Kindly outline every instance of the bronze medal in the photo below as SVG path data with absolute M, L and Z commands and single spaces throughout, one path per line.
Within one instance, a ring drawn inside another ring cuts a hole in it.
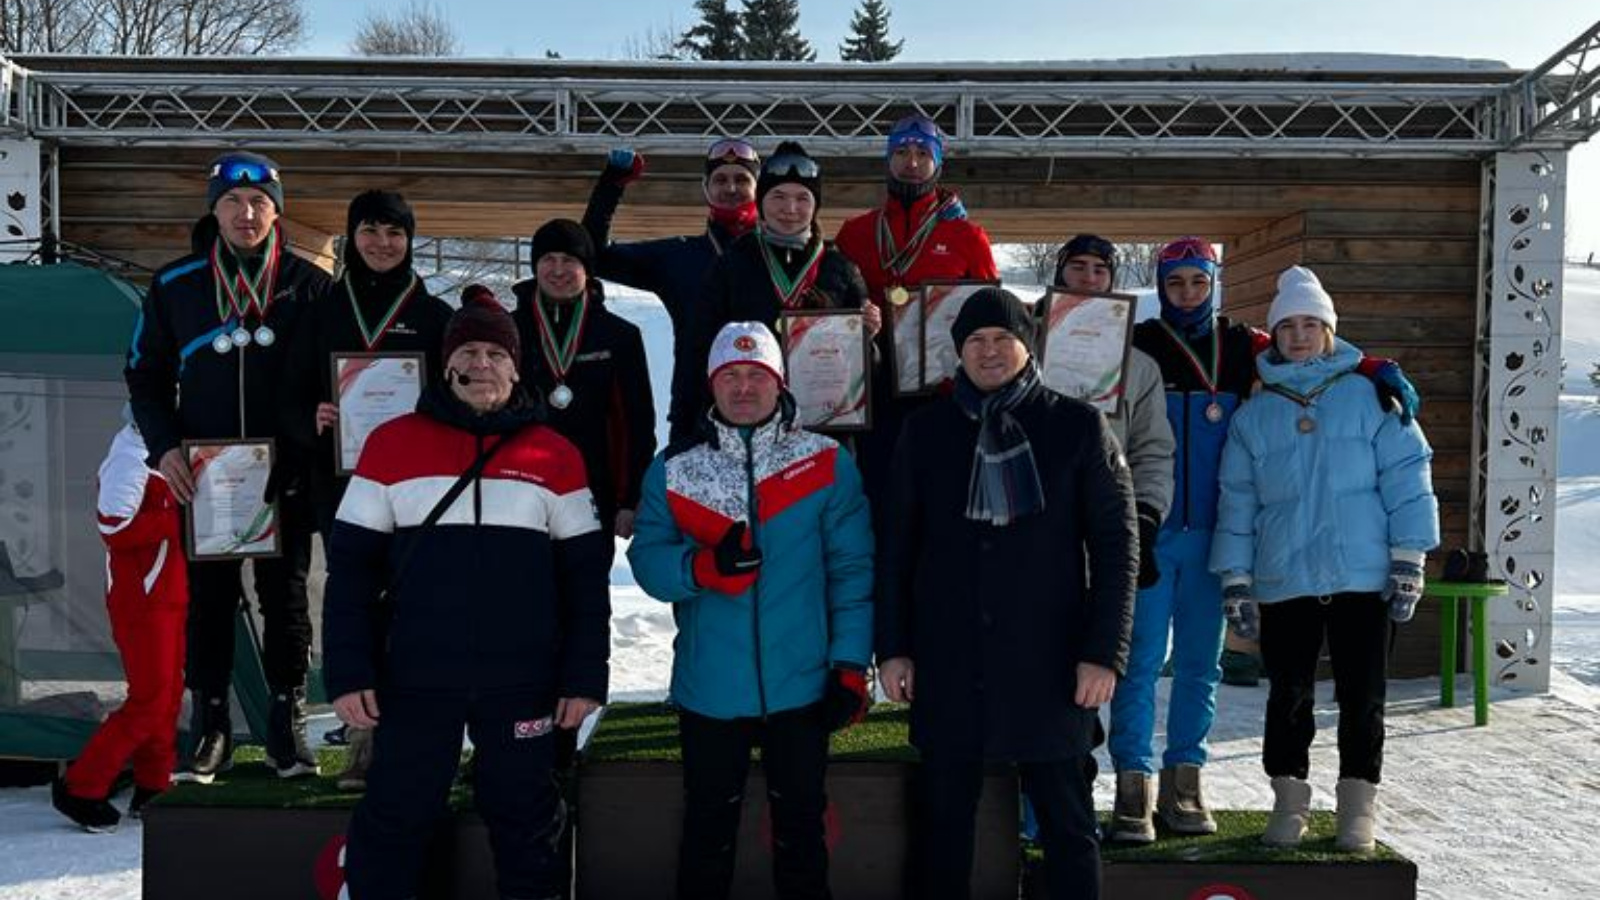
M 1315 431 L 1317 427 L 1316 421 L 1308 415 L 1304 415 L 1297 421 L 1297 427 L 1300 433 L 1305 434 L 1309 434 Z

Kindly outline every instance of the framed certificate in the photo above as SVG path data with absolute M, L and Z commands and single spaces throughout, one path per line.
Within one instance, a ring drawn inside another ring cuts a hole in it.
M 922 307 L 922 364 L 921 387 L 923 393 L 932 392 L 942 383 L 954 377 L 959 364 L 959 351 L 951 336 L 951 327 L 970 296 L 980 289 L 999 286 L 999 282 L 991 281 L 925 282 L 917 295 Z
M 857 431 L 871 428 L 870 389 L 871 347 L 862 311 L 858 309 L 790 310 L 780 318 L 780 328 L 784 336 L 786 369 L 788 386 L 797 403 L 799 424 L 808 429 L 823 431 Z
M 1042 327 L 1038 363 L 1043 384 L 1054 391 L 1093 404 L 1108 416 L 1117 414 L 1125 397 L 1125 377 L 1132 340 L 1137 298 L 1128 294 L 1093 292 L 1070 292 L 1061 288 L 1051 288 L 1042 301 Z
M 275 444 L 269 439 L 184 441 L 181 448 L 195 484 L 195 495 L 186 508 L 187 535 L 191 561 L 226 560 L 277 556 L 280 552 L 277 503 L 265 498 L 275 459 Z
M 353 472 L 368 436 L 382 424 L 415 410 L 425 384 L 425 362 L 422 353 L 335 353 L 331 356 L 333 396 L 339 409 L 339 418 L 335 430 L 335 472 L 340 475 L 348 475 Z

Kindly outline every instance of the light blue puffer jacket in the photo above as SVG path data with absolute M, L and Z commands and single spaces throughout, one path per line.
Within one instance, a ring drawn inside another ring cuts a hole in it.
M 1439 544 L 1438 507 L 1431 487 L 1431 449 L 1417 424 L 1402 425 L 1397 415 L 1380 408 L 1371 382 L 1354 371 L 1362 353 L 1340 338 L 1331 354 L 1300 363 L 1279 362 L 1271 349 L 1257 357 L 1257 367 L 1264 386 L 1278 385 L 1306 396 L 1331 378 L 1335 381 L 1307 407 L 1264 388 L 1234 415 L 1222 457 L 1219 507 L 1210 568 L 1228 582 L 1247 575 L 1253 580 L 1252 596 L 1262 603 L 1345 592 L 1378 592 L 1385 587 L 1392 553 L 1413 558 Z M 1301 418 L 1315 422 L 1312 431 L 1301 431 Z

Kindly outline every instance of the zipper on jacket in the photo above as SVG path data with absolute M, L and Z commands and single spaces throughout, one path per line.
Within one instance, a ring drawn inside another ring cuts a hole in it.
M 760 622 L 760 574 L 751 587 L 753 644 L 759 705 L 761 718 L 765 720 L 768 714 L 767 698 L 765 693 Z M 754 471 L 755 429 L 741 435 L 744 444 L 745 454 L 744 464 L 746 479 L 747 509 L 750 521 L 748 527 L 753 546 L 757 546 L 756 525 L 759 519 Z
M 246 404 L 245 371 L 246 367 L 246 356 L 247 346 L 240 346 L 238 352 L 237 404 L 239 419 L 239 438 L 248 438 Z

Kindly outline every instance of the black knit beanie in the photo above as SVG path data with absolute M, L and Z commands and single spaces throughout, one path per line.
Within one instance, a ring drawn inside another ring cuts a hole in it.
M 580 223 L 568 219 L 553 219 L 541 226 L 533 236 L 530 258 L 535 269 L 541 257 L 551 252 L 559 252 L 579 259 L 589 277 L 595 277 L 595 247 L 587 231 Z
M 401 194 L 382 190 L 368 190 L 356 196 L 349 205 L 343 255 L 346 268 L 364 274 L 370 274 L 355 246 L 355 234 L 360 225 L 368 222 L 399 227 L 407 234 L 407 257 L 395 271 L 408 276 L 412 263 L 412 243 L 415 237 L 416 224 L 413 210 Z
M 970 295 L 951 327 L 951 335 L 958 353 L 968 337 L 977 330 L 989 327 L 999 327 L 1011 332 L 1024 344 L 1030 354 L 1034 353 L 1035 328 L 1033 318 L 1024 304 L 1013 293 L 997 287 L 985 287 Z
M 812 194 L 817 211 L 821 209 L 823 202 L 821 173 L 819 164 L 804 149 L 798 142 L 785 141 L 764 161 L 757 184 L 756 203 L 760 205 L 768 192 L 779 185 L 789 183 L 797 184 L 807 189 Z

